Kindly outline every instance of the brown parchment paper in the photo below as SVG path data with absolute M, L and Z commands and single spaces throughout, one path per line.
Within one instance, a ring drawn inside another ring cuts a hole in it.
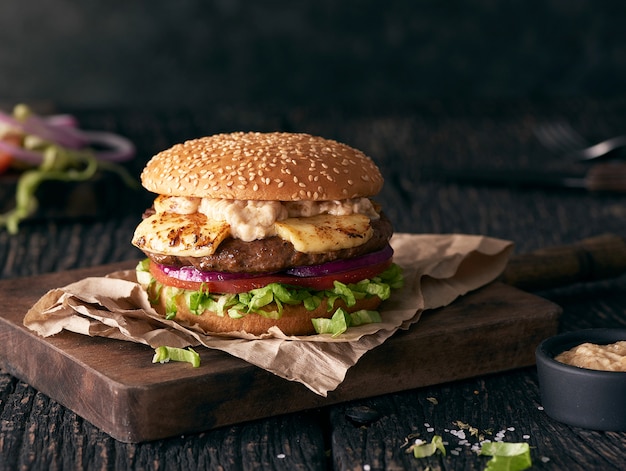
M 451 234 L 447 235 L 398 233 L 393 236 L 391 244 L 395 251 L 394 259 L 404 270 L 405 282 L 403 288 L 395 291 L 381 307 L 383 322 L 351 328 L 337 339 L 325 334 L 291 338 L 275 328 L 262 337 L 239 333 L 208 335 L 193 326 L 188 328 L 162 318 L 152 309 L 145 292 L 136 282 L 134 270 L 116 272 L 103 277 L 87 278 L 63 287 L 50 290 L 29 310 L 24 319 L 24 325 L 45 338 L 65 330 L 91 336 L 100 336 L 143 343 L 154 348 L 164 345 L 173 347 L 204 346 L 226 352 L 286 379 L 300 382 L 319 395 L 325 396 L 342 382 L 348 370 L 369 350 L 381 344 L 399 329 L 405 329 L 418 321 L 423 311 L 446 306 L 459 297 L 492 281 L 503 272 L 513 247 L 512 242 L 478 235 Z

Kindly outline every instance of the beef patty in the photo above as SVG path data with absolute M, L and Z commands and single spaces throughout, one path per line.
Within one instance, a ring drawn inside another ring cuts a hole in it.
M 176 256 L 146 252 L 147 256 L 156 263 L 171 266 L 193 266 L 202 271 L 212 271 L 254 273 L 278 272 L 293 267 L 319 264 L 341 259 L 346 259 L 362 255 L 382 249 L 386 246 L 393 233 L 392 222 L 382 213 L 380 219 L 372 221 L 373 235 L 367 242 L 359 246 L 352 248 L 320 253 L 305 253 L 296 251 L 293 244 L 276 236 L 248 242 L 232 238 L 228 238 L 223 241 L 213 255 L 200 257 Z

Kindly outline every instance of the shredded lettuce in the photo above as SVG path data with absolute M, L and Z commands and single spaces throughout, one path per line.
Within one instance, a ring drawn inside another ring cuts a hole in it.
M 161 297 L 165 298 L 166 316 L 169 320 L 175 318 L 179 302 L 184 302 L 192 313 L 200 315 L 205 311 L 215 312 L 219 316 L 229 316 L 233 318 L 240 318 L 251 313 L 274 319 L 281 318 L 284 305 L 303 304 L 307 310 L 311 311 L 319 307 L 323 298 L 328 298 L 328 313 L 333 310 L 336 301 L 341 300 L 349 307 L 354 305 L 358 299 L 374 296 L 379 296 L 383 301 L 389 298 L 392 289 L 401 288 L 403 280 L 401 268 L 395 264 L 377 276 L 352 284 L 346 284 L 335 281 L 332 289 L 321 291 L 279 283 L 271 283 L 261 288 L 238 294 L 225 294 L 211 293 L 202 288 L 198 290 L 188 290 L 165 286 L 158 282 L 149 272 L 149 259 L 144 259 L 136 266 L 137 280 L 148 291 L 154 303 Z M 337 308 L 330 319 L 322 318 L 312 320 L 316 332 L 337 336 L 346 331 L 349 327 L 381 321 L 380 314 L 376 311 L 362 310 L 349 314 L 343 309 Z M 266 307 L 274 303 L 277 309 L 270 310 Z
M 200 357 L 198 353 L 191 348 L 184 349 L 175 347 L 161 346 L 156 348 L 155 349 L 155 353 L 153 357 L 152 363 L 158 363 L 156 362 L 165 363 L 171 361 L 188 362 L 194 367 L 200 367 Z
M 333 337 L 337 337 L 346 331 L 349 327 L 372 323 L 381 322 L 381 317 L 379 311 L 367 310 L 361 310 L 350 313 L 339 307 L 335 312 L 331 318 L 316 318 L 312 319 L 315 330 L 318 334 L 332 334 Z
M 319 334 L 332 334 L 333 337 L 337 337 L 346 331 L 351 324 L 350 315 L 343 308 L 338 308 L 331 318 L 314 318 L 312 321 L 315 331 Z
M 480 454 L 493 457 L 487 462 L 486 471 L 519 471 L 527 469 L 532 466 L 532 462 L 530 452 L 530 447 L 528 443 L 489 442 L 482 443 Z

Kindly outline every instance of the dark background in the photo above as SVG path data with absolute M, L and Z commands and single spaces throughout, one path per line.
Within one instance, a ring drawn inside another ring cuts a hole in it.
M 472 0 L 464 1 L 412 0 L 303 0 L 297 1 L 187 0 L 165 1 L 143 0 L 67 0 L 11 1 L 0 2 L 0 104 L 51 102 L 61 107 L 157 107 L 161 106 L 210 107 L 222 104 L 253 106 L 390 107 L 418 101 L 517 98 L 540 100 L 573 96 L 610 97 L 623 95 L 626 72 L 626 2 L 583 0 Z

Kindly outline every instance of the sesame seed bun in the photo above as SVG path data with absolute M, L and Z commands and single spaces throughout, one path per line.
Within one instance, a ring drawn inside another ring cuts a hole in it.
M 362 152 L 347 145 L 331 140 L 300 133 L 238 133 L 220 134 L 188 141 L 174 146 L 154 156 L 147 164 L 141 176 L 143 186 L 150 191 L 161 195 L 247 200 L 264 200 L 295 201 L 306 200 L 321 201 L 373 196 L 382 189 L 383 179 L 381 173 L 372 160 Z

